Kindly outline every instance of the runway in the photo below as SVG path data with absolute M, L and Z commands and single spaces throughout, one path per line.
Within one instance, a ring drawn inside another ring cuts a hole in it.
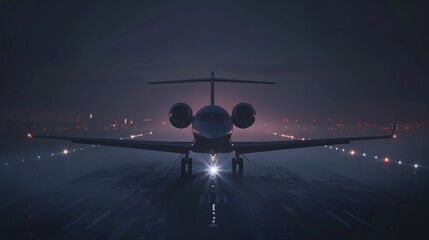
M 204 162 L 195 161 L 193 177 L 180 178 L 179 164 L 171 161 L 159 163 L 153 160 L 145 166 L 125 165 L 97 169 L 85 175 L 66 182 L 56 187 L 1 208 L 1 239 L 402 239 L 412 236 L 416 224 L 427 221 L 428 217 L 421 218 L 421 210 L 409 203 L 329 169 L 317 168 L 316 177 L 306 177 L 284 164 L 253 162 L 246 162 L 244 179 L 231 177 L 229 162 L 226 161 L 218 175 L 212 176 L 208 173 Z

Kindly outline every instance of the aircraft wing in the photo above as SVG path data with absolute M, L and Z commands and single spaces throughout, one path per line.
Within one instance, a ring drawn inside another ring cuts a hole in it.
M 145 141 L 134 139 L 122 139 L 96 138 L 74 137 L 60 136 L 38 135 L 31 135 L 32 138 L 43 138 L 47 139 L 68 140 L 73 143 L 88 144 L 95 145 L 110 146 L 128 148 L 132 148 L 150 150 L 167 152 L 178 153 L 185 153 L 189 152 L 192 146 L 193 142 L 178 142 L 156 141 Z
M 397 121 L 395 120 L 391 134 L 382 136 L 374 136 L 356 137 L 336 138 L 318 139 L 279 141 L 252 142 L 234 142 L 233 146 L 234 150 L 241 154 L 250 153 L 270 151 L 299 148 L 311 147 L 329 145 L 334 145 L 347 144 L 353 141 L 371 140 L 378 139 L 394 138 L 397 124 Z
M 313 147 L 317 146 L 332 145 L 347 144 L 353 141 L 392 138 L 392 136 L 379 136 L 365 137 L 343 138 L 337 138 L 319 139 L 301 140 L 279 141 L 252 142 L 234 142 L 234 150 L 240 153 L 250 153 L 280 150 L 298 148 Z

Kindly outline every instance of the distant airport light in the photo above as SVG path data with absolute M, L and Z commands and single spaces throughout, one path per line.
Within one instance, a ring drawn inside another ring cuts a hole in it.
M 32 138 L 32 134 L 30 133 L 28 133 L 27 136 L 28 138 Z
M 416 169 L 420 166 L 418 164 L 414 164 L 414 168 Z
M 378 156 L 373 157 L 376 159 L 378 159 Z
M 362 156 L 365 157 L 366 157 L 366 153 L 363 153 Z
M 402 163 L 402 161 L 398 161 L 398 164 L 401 165 Z
M 64 155 L 67 155 L 68 154 L 68 150 L 66 149 L 64 149 L 63 152 Z
M 42 157 L 40 155 L 36 157 L 39 159 Z
M 329 146 L 326 145 L 323 147 L 327 148 Z
M 384 160 L 385 163 L 387 163 L 391 160 L 387 157 L 385 157 Z
M 355 155 L 357 153 L 353 150 L 351 150 L 350 153 L 350 155 Z
M 154 134 L 151 132 L 153 131 L 149 132 L 150 135 Z
M 330 149 L 332 149 L 332 146 L 330 146 Z
M 342 152 L 345 152 L 345 149 L 343 147 Z
M 9 163 L 5 163 L 5 166 L 9 165 L 7 164 Z
M 338 147 L 336 147 L 335 150 L 338 150 Z
M 396 139 L 397 137 L 396 133 L 395 135 L 394 133 L 393 138 Z

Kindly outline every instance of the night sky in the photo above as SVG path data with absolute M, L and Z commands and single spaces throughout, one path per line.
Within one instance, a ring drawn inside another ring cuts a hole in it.
M 237 102 L 248 102 L 255 106 L 259 119 L 276 121 L 285 116 L 308 118 L 324 118 L 330 116 L 347 119 L 369 119 L 392 120 L 397 111 L 403 120 L 429 119 L 429 53 L 429 19 L 427 15 L 429 1 L 380 1 L 376 0 L 346 1 L 118 1 L 53 1 L 18 0 L 0 2 L 0 39 L 1 119 L 24 119 L 22 110 L 28 110 L 39 119 L 73 119 L 76 113 L 93 113 L 103 118 L 151 116 L 155 118 L 166 118 L 170 106 L 179 101 L 188 102 L 195 111 L 209 103 L 209 83 L 149 86 L 146 82 L 210 76 L 212 70 L 218 77 L 279 82 L 273 86 L 227 84 L 221 83 L 216 86 L 216 103 L 230 111 Z

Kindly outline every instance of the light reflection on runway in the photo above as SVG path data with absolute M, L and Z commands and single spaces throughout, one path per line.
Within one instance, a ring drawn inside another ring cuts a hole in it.
M 245 176 L 242 180 L 233 178 L 226 168 L 220 176 L 212 176 L 208 174 L 203 164 L 196 163 L 194 178 L 180 179 L 178 164 L 151 164 L 147 167 L 127 166 L 98 170 L 49 191 L 13 205 L 2 210 L 1 225 L 5 227 L 1 234 L 2 239 L 20 238 L 25 235 L 27 216 L 32 215 L 32 234 L 34 238 L 45 239 L 97 238 L 106 239 L 245 239 L 308 239 L 357 238 L 364 239 L 381 236 L 391 239 L 399 239 L 404 236 L 412 223 L 404 221 L 413 218 L 413 212 L 409 211 L 407 204 L 389 195 L 330 171 L 321 170 L 317 180 L 305 180 L 297 173 L 284 166 L 265 165 L 253 162 L 246 164 Z

